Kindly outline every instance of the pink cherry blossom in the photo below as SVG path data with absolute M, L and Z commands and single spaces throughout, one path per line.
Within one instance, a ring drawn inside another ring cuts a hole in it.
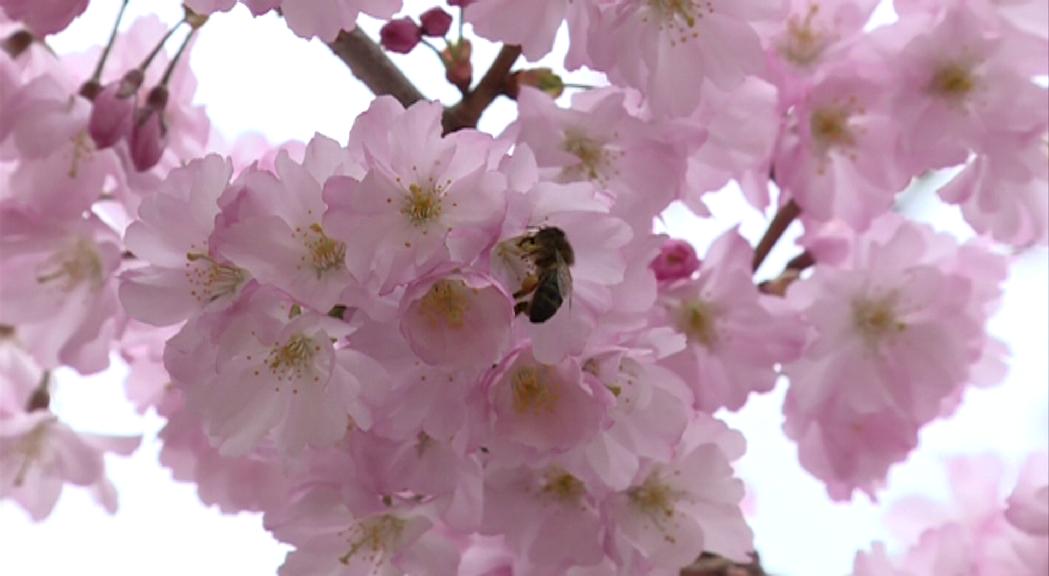
M 86 10 L 89 0 L 1 0 L 0 8 L 9 18 L 22 21 L 35 33 L 42 36 L 55 33 L 64 29 L 77 17 Z
M 11 498 L 25 509 L 33 519 L 38 521 L 49 515 L 66 483 L 91 488 L 99 502 L 111 513 L 116 512 L 116 490 L 104 475 L 103 455 L 106 451 L 128 456 L 139 445 L 139 438 L 80 434 L 71 429 L 45 409 L 30 413 L 16 414 L 0 419 L 0 498 Z
M 334 141 L 317 135 L 307 147 L 303 164 L 293 161 L 287 153 L 279 153 L 275 162 L 276 174 L 256 170 L 247 172 L 239 178 L 236 202 L 224 211 L 227 225 L 216 233 L 217 249 L 240 265 L 260 281 L 279 287 L 303 304 L 325 313 L 337 303 L 350 278 L 345 259 L 347 246 L 322 225 L 326 208 L 322 195 L 322 185 L 330 176 L 343 173 L 343 165 L 350 160 Z
M 413 350 L 423 360 L 431 364 L 466 367 L 484 367 L 497 362 L 509 346 L 510 329 L 513 318 L 513 303 L 509 295 L 493 280 L 481 274 L 465 272 L 452 272 L 422 279 L 408 286 L 401 301 L 403 310 L 401 329 Z
M 1035 537 L 1049 538 L 1049 471 L 1049 462 L 1045 453 L 1031 455 L 1025 463 L 1014 491 L 1009 497 L 1005 516 L 1013 526 Z
M 613 82 L 639 89 L 647 98 L 647 102 L 656 113 L 683 116 L 692 112 L 700 101 L 704 83 L 708 81 L 722 90 L 729 90 L 742 83 L 746 76 L 760 73 L 765 65 L 759 37 L 752 26 L 752 22 L 780 17 L 779 3 L 761 0 L 730 2 L 612 0 L 599 5 L 589 38 L 588 54 L 594 67 L 607 73 Z
M 897 128 L 888 113 L 875 79 L 855 75 L 849 71 L 839 70 L 813 87 L 789 119 L 774 162 L 775 180 L 801 207 L 806 217 L 822 221 L 838 218 L 859 229 L 866 227 L 873 218 L 889 210 L 895 193 L 904 187 L 906 176 L 898 167 L 895 155 Z
M 424 576 L 441 576 L 455 573 L 459 558 L 453 546 L 430 529 L 433 524 L 424 507 L 407 505 L 384 509 L 377 495 L 370 495 L 360 489 L 346 490 L 341 494 L 337 486 L 319 485 L 309 490 L 279 512 L 266 515 L 267 526 L 279 539 L 295 546 L 278 572 L 282 576 L 373 574 L 387 576 L 410 572 Z
M 19 344 L 13 332 L 3 334 L 0 338 L 0 418 L 5 418 L 25 411 L 31 399 L 32 394 L 40 384 L 44 376 L 44 372 L 26 351 Z
M 200 414 L 209 437 L 223 456 L 243 456 L 271 433 L 281 454 L 296 455 L 306 446 L 323 447 L 339 441 L 350 427 L 371 427 L 371 391 L 382 389 L 387 378 L 385 370 L 371 358 L 348 347 L 337 347 L 333 344 L 351 330 L 342 320 L 299 310 L 272 289 L 261 288 L 250 295 L 242 307 L 233 313 L 217 342 L 221 350 L 215 372 L 206 381 L 189 382 L 188 405 Z
M 750 265 L 752 250 L 737 232 L 730 231 L 716 241 L 708 253 L 697 279 L 687 279 L 665 286 L 661 291 L 660 302 L 665 311 L 665 321 L 687 337 L 688 345 L 685 350 L 666 359 L 664 364 L 693 386 L 696 407 L 709 413 L 723 407 L 738 411 L 751 392 L 766 392 L 771 390 L 778 376 L 773 366 L 798 358 L 803 343 L 797 331 L 798 325 L 791 317 L 767 303 L 754 285 Z
M 139 219 L 127 229 L 125 240 L 128 249 L 148 266 L 133 268 L 124 274 L 120 289 L 121 301 L 131 317 L 155 325 L 169 325 L 185 319 L 198 310 L 228 306 L 250 278 L 247 272 L 221 255 L 212 245 L 211 238 L 219 208 L 218 201 L 228 185 L 231 171 L 230 163 L 214 154 L 172 171 L 161 186 L 146 197 L 139 209 Z
M 561 572 L 574 565 L 590 565 L 598 563 L 604 556 L 602 545 L 604 530 L 598 508 L 598 500 L 589 491 L 586 482 L 557 466 L 553 465 L 541 469 L 522 468 L 487 471 L 485 479 L 485 515 L 481 533 L 504 535 L 506 543 L 521 557 L 551 573 Z
M 643 563 L 663 568 L 679 569 L 690 564 L 704 551 L 710 551 L 731 559 L 746 561 L 747 554 L 752 548 L 752 533 L 744 521 L 739 505 L 744 495 L 743 482 L 734 478 L 730 462 L 742 453 L 742 437 L 707 416 L 699 415 L 674 459 L 668 463 L 650 462 L 639 471 L 630 488 L 614 495 L 607 503 L 608 511 L 617 528 L 617 546 L 624 548 L 623 553 L 635 552 L 643 558 Z
M 56 223 L 44 221 L 29 215 L 8 212 L 0 215 L 4 231 L 0 238 L 0 266 L 5 280 L 0 287 L 0 323 L 17 326 L 19 339 L 43 367 L 52 368 L 65 364 L 74 366 L 83 372 L 95 372 L 108 366 L 108 342 L 114 332 L 113 318 L 119 309 L 114 274 L 121 260 L 119 240 L 111 230 L 95 217 Z
M 465 263 L 473 259 L 491 240 L 491 227 L 498 225 L 503 213 L 505 180 L 501 174 L 490 168 L 488 158 L 490 140 L 478 133 L 463 132 L 441 137 L 441 105 L 432 103 L 417 103 L 403 112 L 392 98 L 383 97 L 376 100 L 351 134 L 351 141 L 359 137 L 367 162 L 367 173 L 363 178 L 333 177 L 325 184 L 324 200 L 330 207 L 323 223 L 335 239 L 346 242 L 346 266 L 358 281 L 367 282 L 373 275 L 384 291 L 419 278 L 443 260 Z
M 785 408 L 787 433 L 801 444 L 802 463 L 826 482 L 833 498 L 845 498 L 858 486 L 872 493 L 892 462 L 902 459 L 915 443 L 917 429 L 938 415 L 945 400 L 970 381 L 970 368 L 981 356 L 986 340 L 982 327 L 995 305 L 1004 275 L 1004 262 L 976 246 L 957 247 L 953 240 L 895 216 L 880 219 L 867 237 L 859 236 L 852 243 L 848 257 L 834 267 L 819 266 L 810 280 L 796 284 L 789 294 L 813 329 L 803 358 L 784 369 L 792 381 Z M 859 467 L 867 451 L 881 464 Z M 842 433 L 852 419 L 857 420 L 852 432 Z
M 513 0 L 477 0 L 470 3 L 465 12 L 466 19 L 481 36 L 492 40 L 521 45 L 524 55 L 531 60 L 537 60 L 551 50 L 558 28 L 564 20 L 572 2 L 568 0 L 537 0 L 530 2 L 521 2 Z M 587 3 L 591 0 L 585 0 L 579 3 Z
M 355 28 L 358 15 L 362 12 L 379 19 L 389 19 L 401 8 L 402 0 L 280 0 L 280 6 L 284 17 L 292 31 L 304 38 L 317 37 L 326 42 L 334 41 L 340 30 L 351 30 Z M 253 11 L 257 14 L 260 7 L 256 6 Z
M 491 432 L 489 449 L 498 452 L 514 450 L 523 454 L 532 454 L 569 449 L 589 439 L 600 431 L 613 400 L 613 395 L 590 374 L 581 370 L 578 361 L 567 359 L 554 366 L 538 363 L 529 349 L 521 349 L 510 355 L 485 385 L 490 404 Z

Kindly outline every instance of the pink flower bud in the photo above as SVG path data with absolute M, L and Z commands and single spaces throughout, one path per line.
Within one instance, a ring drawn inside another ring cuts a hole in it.
M 663 282 L 686 278 L 690 277 L 700 267 L 700 262 L 692 246 L 686 241 L 675 239 L 669 239 L 663 245 L 659 254 L 650 265 L 659 281 Z
M 422 37 L 422 29 L 413 21 L 409 18 L 402 18 L 388 21 L 382 28 L 380 32 L 381 44 L 386 50 L 399 53 L 409 53 L 420 41 Z
M 435 7 L 423 13 L 420 17 L 422 30 L 423 35 L 434 37 L 444 37 L 450 29 L 452 22 L 452 16 L 439 7 Z
M 119 82 L 113 82 L 103 88 L 94 99 L 89 124 L 89 132 L 98 149 L 104 149 L 112 146 L 131 132 L 133 123 L 135 103 L 133 98 L 142 82 L 142 73 L 137 70 L 132 70 Z
M 150 91 L 146 105 L 137 111 L 136 116 L 129 140 L 129 144 L 132 162 L 137 171 L 147 171 L 157 164 L 160 160 L 166 147 L 167 137 L 167 131 L 163 117 L 163 112 L 167 102 L 167 90 L 162 86 L 157 86 Z

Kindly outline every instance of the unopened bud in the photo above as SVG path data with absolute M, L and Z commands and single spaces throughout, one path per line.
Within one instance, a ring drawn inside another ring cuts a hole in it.
M 422 33 L 427 36 L 436 37 L 444 37 L 450 29 L 452 22 L 452 16 L 439 7 L 435 7 L 423 13 L 420 17 Z
M 120 140 L 127 137 L 132 129 L 135 107 L 134 97 L 141 86 L 143 75 L 139 69 L 132 69 L 120 81 L 111 83 L 100 90 L 94 99 L 88 130 L 98 149 L 104 149 L 114 145 Z
M 34 37 L 32 33 L 27 30 L 19 30 L 8 36 L 0 45 L 7 54 L 13 59 L 18 57 L 27 49 L 31 46 L 34 41 Z
M 668 239 L 661 248 L 660 254 L 653 260 L 650 266 L 659 282 L 667 282 L 691 277 L 694 272 L 699 269 L 701 263 L 690 243 L 682 240 Z
M 441 53 L 446 69 L 446 79 L 464 93 L 468 91 L 472 83 L 472 66 L 471 62 L 472 50 L 472 44 L 467 40 L 461 38 L 458 42 L 448 45 Z
M 422 37 L 422 29 L 413 21 L 409 18 L 401 18 L 387 22 L 382 28 L 380 32 L 380 37 L 381 45 L 388 51 L 399 53 L 409 53 L 418 45 Z
M 134 166 L 139 172 L 149 170 L 159 162 L 166 147 L 167 139 L 167 131 L 164 120 L 163 114 L 168 98 L 167 89 L 162 86 L 157 86 L 152 89 L 147 97 L 146 105 L 137 111 L 129 140 L 130 155 Z

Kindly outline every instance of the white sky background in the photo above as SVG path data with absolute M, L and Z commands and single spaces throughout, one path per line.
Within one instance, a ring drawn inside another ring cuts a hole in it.
M 131 459 L 108 458 L 107 468 L 120 493 L 120 512 L 110 517 L 84 491 L 66 488 L 53 514 L 42 524 L 32 524 L 19 507 L 0 501 L 0 554 L 4 574 L 39 576 L 74 574 L 138 575 L 232 574 L 248 576 L 274 574 L 286 551 L 263 530 L 258 515 L 225 516 L 199 502 L 193 485 L 175 483 L 157 461 L 159 445 L 154 436 L 164 422 L 154 415 L 139 417 L 122 395 L 122 366 L 96 377 L 82 378 L 70 373 L 60 374 L 53 409 L 76 430 L 146 435 L 143 446 Z M 317 131 L 344 142 L 355 117 L 369 106 L 371 95 L 320 42 L 299 40 L 273 15 L 254 20 L 240 4 L 232 13 L 216 15 L 202 30 L 191 61 L 199 83 L 197 101 L 207 106 L 213 125 L 228 141 L 247 131 L 261 132 L 273 143 L 306 139 Z M 1045 249 L 1021 255 L 1013 266 L 1001 312 L 991 322 L 991 332 L 1008 341 L 1013 353 L 1010 377 L 997 388 L 970 391 L 963 406 L 951 420 L 936 422 L 923 430 L 920 447 L 908 461 L 893 468 L 881 503 L 919 492 L 938 499 L 947 496 L 942 461 L 948 455 L 991 451 L 1003 454 L 1013 473 L 1028 451 L 1049 445 L 1049 303 L 1049 258 Z M 851 503 L 831 504 L 821 484 L 799 468 L 794 447 L 781 432 L 782 385 L 774 393 L 752 399 L 741 413 L 725 417 L 748 438 L 749 448 L 738 469 L 755 494 L 756 514 L 750 519 L 767 570 L 778 575 L 836 575 L 849 573 L 855 551 L 867 547 L 872 540 L 889 537 L 880 521 L 885 509 L 859 496 Z M 734 191 L 725 191 L 711 198 L 715 219 L 702 220 L 677 207 L 666 213 L 665 231 L 694 242 L 701 255 L 715 236 L 740 223 L 742 233 L 755 242 L 764 230 L 768 217 L 748 207 Z M 105 41 L 120 0 L 94 0 L 87 14 L 50 43 L 60 52 L 74 52 Z M 452 104 L 458 92 L 445 82 L 434 54 L 420 46 L 412 55 L 393 57 L 426 94 Z M 939 206 L 930 190 L 916 195 L 912 215 L 963 236 L 969 234 L 956 209 Z M 182 17 L 176 0 L 131 0 L 125 27 L 138 15 L 154 12 L 170 23 Z M 513 103 L 501 98 L 487 113 L 480 126 L 488 131 L 499 130 L 514 118 Z M 770 274 L 798 251 L 788 241 L 798 232 L 794 228 L 765 264 Z M 496 48 L 480 40 L 475 42 L 475 76 L 483 73 Z M 440 0 L 408 0 L 406 13 L 416 15 Z M 594 82 L 592 74 L 571 74 L 569 81 Z M 375 38 L 379 24 L 368 21 L 362 26 Z M 561 36 L 556 52 L 563 54 L 567 39 Z

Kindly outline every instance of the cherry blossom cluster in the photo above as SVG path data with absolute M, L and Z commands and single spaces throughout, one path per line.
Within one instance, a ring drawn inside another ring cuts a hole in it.
M 1044 453 L 1029 456 L 1011 493 L 1003 500 L 1001 490 L 1005 473 L 1002 461 L 992 455 L 958 458 L 948 463 L 952 495 L 955 501 L 950 504 L 915 498 L 899 502 L 890 512 L 889 525 L 912 546 L 897 557 L 891 556 L 882 542 L 874 544 L 871 551 L 858 554 L 855 561 L 855 576 L 905 576 L 923 574 L 1042 574 L 1049 568 L 1049 457 Z
M 182 56 L 208 14 L 232 9 L 235 0 L 188 0 L 185 20 L 171 30 L 150 17 L 135 23 L 94 54 L 55 58 L 41 42 L 87 8 L 86 0 L 0 0 L 0 357 L 0 498 L 11 497 L 37 519 L 47 516 L 65 483 L 90 487 L 109 510 L 117 495 L 104 475 L 103 452 L 128 454 L 139 440 L 78 433 L 56 419 L 47 400 L 55 371 L 102 372 L 115 352 L 131 366 L 127 395 L 138 408 L 163 415 L 161 462 L 223 512 L 261 511 L 267 530 L 293 548 L 279 572 L 284 576 L 373 574 L 452 575 L 672 575 L 706 552 L 746 564 L 754 543 L 741 508 L 745 490 L 732 465 L 745 452 L 745 438 L 717 418 L 787 381 L 784 431 L 798 446 L 799 461 L 837 501 L 880 491 L 890 468 L 913 453 L 922 427 L 953 412 L 969 387 L 995 384 L 1005 372 L 1005 346 L 985 333 L 1010 265 L 1002 249 L 1049 244 L 1049 91 L 1033 77 L 1049 73 L 1049 23 L 1037 17 L 1045 0 L 900 0 L 897 21 L 871 29 L 874 0 L 482 0 L 450 2 L 478 35 L 542 58 L 565 23 L 571 40 L 565 66 L 603 71 L 611 85 L 579 92 L 566 107 L 524 81 L 503 90 L 516 100 L 517 119 L 495 137 L 471 128 L 448 132 L 442 104 L 376 97 L 343 143 L 319 134 L 306 143 L 216 145 L 204 110 L 191 104 L 196 83 Z M 892 560 L 881 547 L 857 559 L 856 574 L 919 573 L 953 547 L 972 549 L 974 558 L 951 558 L 993 572 L 1044 567 L 1046 488 L 1033 463 L 1005 507 L 985 498 L 976 515 L 925 531 L 913 552 Z M 732 228 L 700 256 L 690 244 L 653 232 L 653 222 L 674 202 L 709 217 L 705 195 L 732 184 L 775 220 L 757 248 Z M 244 0 L 255 15 L 277 9 L 297 35 L 333 42 L 363 14 L 390 20 L 401 8 L 400 0 Z M 964 243 L 896 211 L 899 193 L 931 171 L 952 171 L 939 198 L 958 207 L 977 237 Z M 396 53 L 448 32 L 454 17 L 437 7 L 387 23 L 381 43 Z M 797 256 L 783 273 L 756 283 L 754 273 L 791 219 L 803 225 Z M 460 37 L 441 59 L 466 99 L 472 90 L 469 42 Z M 184 43 L 170 58 L 166 40 L 180 30 Z M 998 539 L 984 548 L 971 546 L 990 529 Z

